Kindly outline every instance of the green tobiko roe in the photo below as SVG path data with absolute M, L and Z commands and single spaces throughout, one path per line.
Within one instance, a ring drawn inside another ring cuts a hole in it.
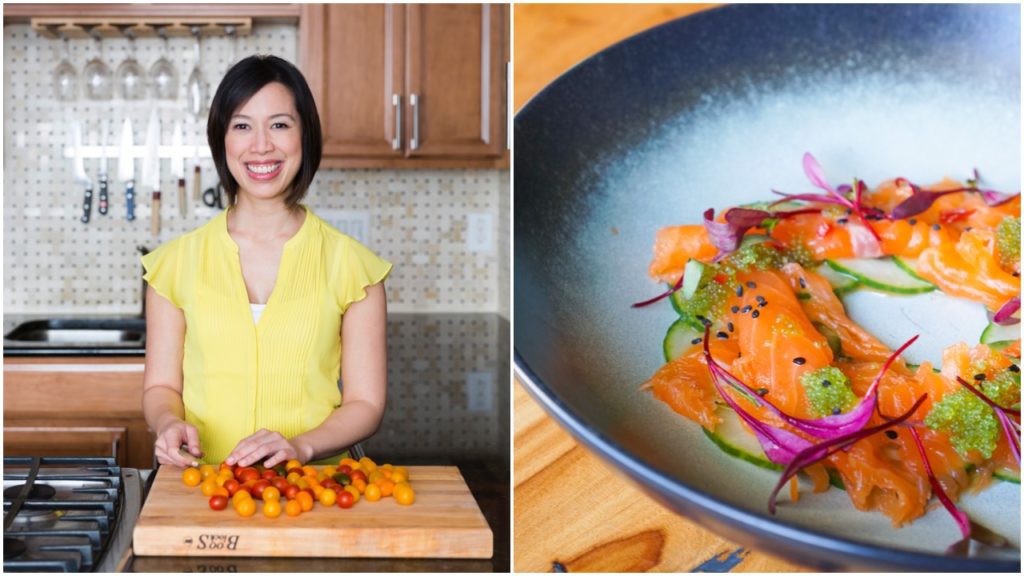
M 996 229 L 996 245 L 998 258 L 1001 265 L 1005 268 L 1013 268 L 1019 266 L 1020 260 L 1021 230 L 1021 222 L 1019 217 L 1007 216 L 1000 223 Z
M 808 402 L 815 417 L 839 414 L 847 411 L 857 404 L 858 399 L 851 389 L 848 377 L 836 367 L 828 366 L 801 375 L 801 383 L 804 388 Z
M 985 458 L 990 458 L 996 446 L 999 433 L 999 424 L 993 410 L 969 390 L 961 389 L 953 393 L 945 395 L 932 409 L 924 421 L 925 425 L 934 430 L 949 433 L 951 443 L 959 455 L 966 458 L 972 450 L 977 450 Z

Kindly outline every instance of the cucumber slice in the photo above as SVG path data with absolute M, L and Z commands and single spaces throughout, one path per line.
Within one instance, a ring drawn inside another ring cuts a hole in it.
M 838 295 L 845 294 L 858 288 L 860 284 L 856 279 L 851 276 L 838 272 L 826 264 L 822 264 L 813 271 L 827 279 L 833 288 L 833 291 Z
M 905 258 L 898 256 L 892 256 L 893 262 L 900 268 L 916 279 L 931 284 L 927 280 L 919 275 L 916 270 L 917 266 L 917 259 Z
M 866 286 L 890 293 L 903 294 L 917 294 L 931 292 L 937 288 L 932 284 L 916 278 L 900 267 L 891 258 L 865 259 L 848 259 L 826 260 L 826 264 L 837 272 L 851 276 Z
M 692 345 L 695 339 L 703 337 L 704 331 L 702 326 L 698 329 L 690 319 L 680 317 L 669 328 L 663 341 L 663 351 L 666 362 L 670 362 L 676 358 Z
M 772 240 L 770 236 L 759 234 L 747 234 L 742 238 L 740 243 L 739 248 L 742 248 Z
M 764 453 L 755 436 L 744 427 L 738 415 L 729 407 L 720 407 L 716 412 L 722 421 L 714 432 L 701 428 L 707 437 L 724 452 L 739 459 L 762 468 L 778 471 L 782 471 L 784 466 L 771 462 Z M 835 470 L 828 470 L 829 479 L 832 486 L 845 490 L 844 484 L 840 475 Z
M 1020 484 L 1020 474 L 1019 470 L 1014 470 L 1006 468 L 997 470 L 993 474 L 994 477 L 1007 482 L 1018 484 Z
M 684 280 L 680 292 L 685 299 L 691 299 L 698 288 L 704 269 L 704 264 L 694 259 L 690 259 L 685 266 L 684 271 Z
M 1004 326 L 992 322 L 983 331 L 980 338 L 980 342 L 987 345 L 991 348 L 997 350 L 1001 350 L 1021 338 L 1021 324 L 1016 324 Z

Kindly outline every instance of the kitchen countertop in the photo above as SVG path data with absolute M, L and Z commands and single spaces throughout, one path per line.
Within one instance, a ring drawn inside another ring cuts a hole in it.
M 806 569 L 730 542 L 660 505 L 600 459 L 575 442 L 516 382 L 514 387 L 515 505 L 515 570 L 529 572 L 569 571 L 794 572 Z M 532 5 L 515 5 L 515 31 L 514 102 L 517 110 L 552 80 L 583 59 L 616 42 L 655 25 L 703 9 L 711 5 Z
M 204 558 L 136 558 L 131 568 L 136 571 L 287 571 L 291 572 L 348 571 L 508 572 L 510 568 L 510 460 L 509 321 L 494 313 L 393 313 L 388 316 L 388 406 L 377 434 L 361 443 L 366 453 L 376 461 L 407 465 L 457 465 L 494 533 L 494 557 L 489 560 L 348 559 Z M 40 315 L 4 315 L 5 334 L 20 322 L 40 318 Z M 25 356 L 29 348 L 13 349 L 5 340 L 5 356 Z M 80 357 L 97 356 L 87 349 L 69 351 Z M 143 350 L 137 350 L 134 355 L 143 357 Z

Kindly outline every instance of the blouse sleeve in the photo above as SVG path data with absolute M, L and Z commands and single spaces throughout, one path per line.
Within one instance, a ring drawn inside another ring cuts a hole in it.
M 178 287 L 180 252 L 178 248 L 178 242 L 172 241 L 162 245 L 151 252 L 141 257 L 143 267 L 146 271 L 143 277 L 148 284 L 159 294 L 181 309 L 180 295 Z
M 393 264 L 381 258 L 357 241 L 351 240 L 344 253 L 342 265 L 339 270 L 341 278 L 337 280 L 339 305 L 343 313 L 353 303 L 363 299 L 366 295 L 366 287 L 382 282 L 389 275 Z

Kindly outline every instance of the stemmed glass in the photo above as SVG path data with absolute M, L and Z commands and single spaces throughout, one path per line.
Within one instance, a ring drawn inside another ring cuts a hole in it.
M 126 29 L 125 34 L 129 38 L 130 54 L 119 66 L 116 73 L 118 86 L 121 97 L 127 100 L 140 100 L 146 97 L 146 72 L 142 65 L 135 58 L 136 50 L 134 32 Z
M 78 96 L 78 83 L 79 81 L 77 69 L 71 64 L 69 54 L 69 39 L 62 34 L 61 37 L 63 41 L 63 58 L 53 72 L 53 88 L 56 98 L 61 101 L 74 101 Z
M 161 56 L 151 67 L 149 73 L 150 81 L 153 87 L 155 97 L 159 99 L 173 100 L 177 98 L 178 79 L 177 72 L 173 64 L 167 59 L 168 41 L 165 31 L 161 28 L 158 32 L 164 41 L 164 50 Z
M 99 36 L 95 36 L 98 54 L 87 63 L 83 69 L 83 75 L 85 83 L 85 93 L 87 98 L 94 100 L 111 100 L 113 93 L 113 74 L 110 68 L 102 59 L 102 43 Z
M 186 87 L 189 112 L 197 118 L 201 117 L 206 102 L 205 89 L 201 68 L 200 29 L 198 26 L 193 26 L 191 31 L 195 39 L 195 65 L 188 79 Z

